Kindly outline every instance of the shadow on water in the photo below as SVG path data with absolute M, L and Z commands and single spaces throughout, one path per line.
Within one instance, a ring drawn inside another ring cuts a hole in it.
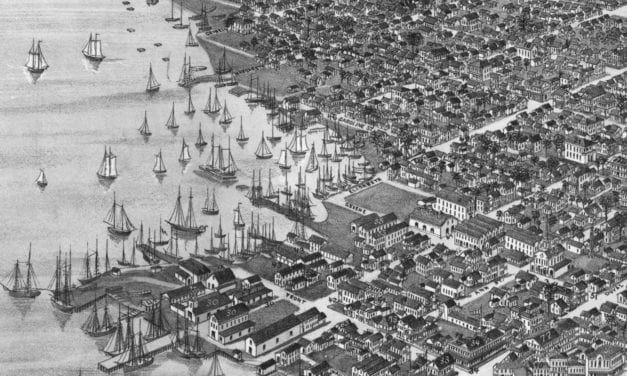
M 39 79 L 42 75 L 44 73 L 32 73 L 27 70 L 27 68 L 25 68 L 24 67 L 23 72 L 28 82 L 32 84 L 36 84 Z
M 98 180 L 100 185 L 106 189 L 107 191 L 110 189 L 112 185 L 115 181 L 115 179 L 110 179 L 100 178 L 99 176 Z
M 34 299 L 11 299 L 12 303 L 16 309 L 17 309 L 21 316 L 22 320 L 24 320 L 26 316 L 31 310 L 32 304 L 33 306 Z
M 58 324 L 61 331 L 64 331 L 66 326 L 70 319 L 71 319 L 72 315 L 68 313 L 61 312 L 56 309 L 52 308 L 51 310 L 55 319 Z
M 102 61 L 93 61 L 86 58 L 83 58 L 83 64 L 86 70 L 87 71 L 95 73 L 98 73 L 100 65 Z

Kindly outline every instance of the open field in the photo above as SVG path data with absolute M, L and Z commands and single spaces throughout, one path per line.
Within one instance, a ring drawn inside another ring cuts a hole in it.
M 274 281 L 274 273 L 280 269 L 272 264 L 274 262 L 270 259 L 262 256 L 256 256 L 242 264 L 240 266 L 244 269 L 265 279 L 270 281 Z
M 313 353 L 308 356 L 317 362 L 321 362 L 326 360 L 333 368 L 339 371 L 343 374 L 350 374 L 351 368 L 353 364 L 357 363 L 357 359 L 344 350 L 336 346 L 332 346 L 322 351 Z
M 360 217 L 358 213 L 335 204 L 327 202 L 322 202 L 328 214 L 326 221 L 320 222 L 309 222 L 305 224 L 328 239 L 330 243 L 338 246 L 343 249 L 351 251 L 353 250 L 353 236 L 350 235 L 350 222 Z M 360 261 L 356 254 L 355 257 L 354 264 L 358 264 Z
M 364 208 L 368 210 L 380 213 L 384 213 L 394 212 L 402 219 L 406 218 L 418 206 L 418 202 L 425 197 L 402 189 L 400 189 L 385 183 L 378 184 L 346 197 L 346 202 L 350 203 L 356 206 Z
M 250 313 L 250 318 L 255 324 L 255 331 L 259 330 L 289 315 L 298 311 L 298 307 L 287 300 L 278 300 L 273 305 L 259 309 Z
M 321 278 L 321 280 L 315 284 L 304 289 L 298 291 L 294 291 L 293 294 L 305 299 L 310 300 L 317 300 L 324 297 L 328 296 L 333 293 L 333 290 L 329 289 L 326 284 L 326 278 Z

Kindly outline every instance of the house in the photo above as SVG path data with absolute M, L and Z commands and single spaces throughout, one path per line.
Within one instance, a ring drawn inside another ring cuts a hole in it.
M 255 323 L 249 320 L 249 309 L 245 304 L 240 303 L 230 307 L 216 311 L 211 317 L 209 321 L 209 338 L 224 345 L 244 338 L 251 332 L 255 325 Z
M 409 215 L 409 225 L 415 228 L 422 233 L 427 234 L 432 234 L 440 238 L 447 237 L 451 235 L 454 227 L 458 222 L 457 218 L 428 208 L 417 208 Z
M 209 290 L 207 290 L 205 286 L 202 282 L 198 282 L 191 285 L 186 285 L 163 293 L 163 297 L 167 299 L 170 304 L 186 302 L 188 300 L 192 298 L 200 297 L 204 295 L 208 294 Z
M 291 344 L 283 349 L 275 353 L 275 359 L 277 363 L 281 366 L 288 366 L 294 363 L 300 359 L 300 354 L 301 356 L 302 346 L 297 342 Z
M 504 229 L 503 223 L 499 221 L 483 215 L 478 215 L 458 224 L 454 231 L 454 241 L 456 245 L 468 248 L 473 248 L 482 249 L 486 248 L 487 244 L 490 239 L 498 236 L 503 233 Z
M 627 356 L 625 353 L 624 349 L 617 346 L 609 345 L 603 345 L 590 353 L 585 355 L 586 367 L 590 375 L 598 375 L 617 376 L 622 374 Z
M 266 376 L 276 372 L 276 362 L 274 359 L 270 359 L 258 365 L 256 369 L 256 375 L 261 376 Z
M 193 298 L 184 303 L 170 303 L 170 309 L 179 315 L 183 316 L 190 321 L 197 324 L 209 320 L 211 315 L 220 309 L 229 307 L 233 305 L 231 299 L 227 296 L 217 291 L 200 297 Z
M 327 277 L 327 287 L 335 291 L 340 283 L 357 277 L 357 273 L 351 268 L 346 268 L 330 274 Z
M 522 252 L 529 257 L 533 257 L 537 251 L 542 238 L 529 231 L 520 229 L 516 227 L 508 227 L 505 232 L 504 239 L 506 248 Z
M 386 370 L 390 368 L 392 364 L 384 358 L 378 355 L 372 355 L 355 364 L 351 368 L 351 376 L 381 376 L 385 375 Z
M 460 297 L 463 293 L 465 288 L 463 284 L 457 280 L 453 279 L 448 279 L 443 281 L 441 285 L 440 292 L 444 295 L 450 297 L 454 299 Z
M 580 136 L 568 136 L 564 142 L 564 157 L 568 160 L 582 164 L 593 162 L 597 159 L 596 151 L 594 147 L 595 143 L 590 140 Z
M 193 258 L 188 258 L 190 259 L 185 259 L 179 262 L 178 268 L 175 272 L 175 277 L 182 282 L 187 285 L 191 285 L 200 282 L 206 286 L 207 280 L 212 271 L 204 264 Z
M 460 221 L 463 221 L 473 216 L 475 209 L 475 203 L 473 198 L 463 195 L 453 191 L 443 190 L 436 193 L 436 202 L 434 206 L 434 209 L 448 215 L 452 216 Z
M 231 269 L 226 267 L 225 269 L 219 270 L 213 273 L 207 280 L 207 288 L 224 292 L 229 291 L 237 287 L 237 281 Z
M 538 251 L 534 256 L 531 263 L 530 270 L 535 273 L 553 278 L 558 278 L 568 271 L 568 265 L 570 265 L 570 260 L 564 257 L 565 252 L 561 245 L 558 245 L 552 248 Z

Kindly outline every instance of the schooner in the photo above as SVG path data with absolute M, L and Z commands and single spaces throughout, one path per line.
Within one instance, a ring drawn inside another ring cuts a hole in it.
M 139 267 L 136 263 L 136 243 L 134 240 L 133 245 L 132 252 L 130 258 L 131 259 L 127 259 L 125 249 L 125 242 L 122 242 L 122 256 L 121 260 L 117 260 L 118 265 L 123 266 L 135 268 L 133 267 Z
M 149 128 L 147 117 L 147 111 L 145 111 L 145 114 L 144 119 L 141 125 L 138 129 L 140 134 L 145 137 L 148 137 L 152 135 L 152 133 Z
M 6 279 L 6 284 L 0 283 L 10 296 L 16 298 L 34 298 L 40 295 L 40 291 L 37 287 L 35 271 L 32 266 L 31 259 L 31 246 L 29 243 L 29 248 L 28 259 L 26 263 L 26 278 L 24 278 L 20 269 L 20 264 L 25 264 L 17 260 L 13 269 Z
M 280 168 L 286 170 L 290 169 L 292 167 L 291 166 L 288 161 L 287 156 L 287 145 L 285 148 L 280 151 L 279 159 L 278 163 Z
M 207 145 L 207 143 L 204 138 L 202 132 L 202 125 L 199 121 L 199 125 L 198 136 L 195 143 L 195 146 L 199 148 Z
M 105 294 L 105 302 L 103 315 L 100 321 L 98 314 L 97 302 L 94 302 L 92 311 L 86 320 L 81 327 L 84 332 L 90 336 L 95 337 L 99 337 L 107 335 L 113 333 L 118 328 L 112 324 L 110 316 L 108 312 L 108 303 Z
M 178 161 L 182 163 L 187 163 L 191 160 L 191 156 L 189 150 L 189 145 L 186 143 L 184 137 L 182 140 L 182 145 L 181 150 Z
M 192 87 L 188 88 L 188 94 L 187 107 L 185 111 L 183 112 L 187 115 L 193 115 L 195 112 L 196 111 L 192 101 L 191 92 L 191 88 Z
M 111 152 L 111 148 L 107 149 L 106 145 L 104 151 L 104 156 L 99 169 L 97 172 L 97 176 L 102 179 L 112 180 L 117 178 L 118 174 L 116 164 L 116 155 Z
M 219 213 L 219 209 L 215 196 L 215 189 L 214 187 L 213 192 L 210 200 L 208 188 L 207 189 L 207 194 L 206 199 L 204 205 L 202 209 L 202 213 L 206 215 L 216 215 Z
M 315 146 L 312 142 L 312 147 L 310 153 L 307 165 L 305 171 L 308 173 L 316 171 L 319 167 L 319 163 L 315 152 Z
M 245 135 L 243 127 L 243 121 L 241 116 L 240 119 L 240 129 L 238 135 L 237 134 L 236 141 L 239 143 L 246 143 L 249 139 L 249 137 Z
M 226 102 L 226 98 L 225 100 L 225 104 L 224 105 L 221 119 L 219 120 L 219 124 L 223 125 L 227 125 L 231 123 L 232 121 L 232 115 L 231 115 Z
M 293 137 L 287 149 L 293 154 L 298 155 L 305 155 L 308 150 L 307 144 L 306 135 L 304 135 L 302 130 L 301 130 L 297 129 L 295 132 Z
M 152 65 L 153 64 L 150 64 L 149 69 L 149 74 L 147 83 L 146 88 L 146 92 L 150 93 L 159 91 L 160 87 L 160 84 L 156 79 L 153 72 Z
M 199 46 L 199 44 L 194 37 L 190 28 L 188 31 L 188 34 L 185 46 L 188 47 L 195 47 Z
M 237 181 L 237 175 L 236 177 L 237 168 L 230 147 L 230 140 L 228 148 L 224 149 L 221 145 L 218 145 L 217 150 L 215 150 L 214 137 L 212 134 L 211 143 L 211 151 L 206 164 L 199 166 L 201 176 L 208 176 L 221 182 L 228 183 Z M 227 152 L 226 159 L 224 154 L 225 150 Z
M 153 172 L 158 175 L 162 175 L 166 173 L 168 171 L 167 170 L 162 158 L 162 151 L 160 150 L 158 154 L 155 155 L 155 163 L 153 168 Z
M 256 150 L 255 155 L 257 159 L 267 159 L 272 158 L 273 155 L 271 151 L 266 142 L 263 131 L 262 136 L 259 144 Z
M 205 233 L 207 225 L 198 225 L 195 218 L 192 197 L 192 190 L 190 187 L 189 201 L 187 215 L 183 210 L 181 202 L 181 197 L 180 186 L 179 189 L 176 203 L 170 218 L 166 222 L 171 225 L 172 229 L 185 233 L 198 234 Z
M 221 108 L 222 108 L 217 96 L 217 88 L 214 92 L 214 89 L 210 88 L 210 90 L 207 102 L 204 109 L 203 110 L 204 113 L 209 114 L 216 114 L 220 112 Z
M 87 59 L 98 62 L 104 60 L 105 56 L 102 54 L 101 41 L 98 37 L 99 34 L 96 33 L 94 37 L 90 32 L 90 36 L 88 41 L 82 50 L 82 53 Z
M 114 191 L 114 197 L 112 206 L 103 221 L 108 224 L 108 231 L 112 234 L 116 235 L 127 236 L 136 229 L 128 217 L 123 205 L 116 202 L 116 197 Z
M 173 101 L 172 106 L 172 107 L 170 115 L 165 125 L 166 128 L 171 129 L 178 129 L 179 127 L 180 126 L 176 123 L 175 114 L 175 106 Z
M 62 259 L 60 249 L 56 259 L 56 268 L 50 285 L 54 285 L 53 294 L 50 300 L 52 305 L 59 310 L 65 313 L 71 313 L 74 309 L 72 302 L 71 284 L 72 278 L 71 255 L 71 249 L 69 255 L 69 263 L 67 253 L 64 262 Z
M 40 169 L 40 172 L 36 180 L 37 185 L 42 188 L 44 188 L 48 185 L 48 181 L 46 177 L 45 173 L 43 169 Z
M 29 51 L 29 57 L 27 62 L 25 66 L 30 73 L 40 74 L 50 67 L 46 60 L 41 49 L 41 41 L 37 41 L 37 44 L 35 44 L 35 40 L 33 39 L 31 47 Z

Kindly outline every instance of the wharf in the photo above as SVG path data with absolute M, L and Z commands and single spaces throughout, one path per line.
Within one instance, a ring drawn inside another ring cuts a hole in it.
M 137 248 L 141 251 L 145 258 L 151 259 L 156 258 L 166 262 L 166 263 L 177 264 L 182 260 L 182 257 L 169 254 L 159 250 L 155 246 L 151 246 L 147 244 L 139 244 Z
M 241 97 L 244 95 L 246 95 L 252 91 L 248 89 L 240 86 L 236 86 L 229 90 L 229 93 L 237 97 Z
M 173 343 L 171 339 L 169 334 L 168 334 L 145 344 L 145 354 L 148 356 L 154 356 L 158 354 L 169 350 L 173 348 Z M 119 363 L 119 361 L 122 356 L 122 354 L 113 357 L 99 363 L 98 364 L 98 369 L 103 372 L 107 373 L 111 373 L 115 371 L 123 368 L 124 363 Z
M 312 217 L 303 213 L 302 211 L 291 207 L 286 207 L 285 205 L 281 205 L 274 201 L 274 200 L 263 197 L 259 197 L 257 198 L 252 198 L 250 199 L 253 206 L 260 207 L 264 207 L 274 211 L 279 214 L 283 214 L 289 219 L 298 221 L 303 220 L 312 219 Z

